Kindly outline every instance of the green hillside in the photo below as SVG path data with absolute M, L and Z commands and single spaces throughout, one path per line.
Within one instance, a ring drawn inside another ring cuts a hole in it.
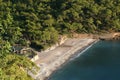
M 69 34 L 78 33 L 93 33 L 95 34 L 99 32 L 108 31 L 119 32 L 120 30 L 120 0 L 0 0 L 0 53 L 2 58 L 3 56 L 3 60 L 1 57 L 0 59 L 0 75 L 12 75 L 17 72 L 13 69 L 13 73 L 6 72 L 9 67 L 8 66 L 18 69 L 18 63 L 16 67 L 16 61 L 14 62 L 17 58 L 18 62 L 21 61 L 22 56 L 17 57 L 17 55 L 13 55 L 9 54 L 12 53 L 9 46 L 13 46 L 14 44 L 18 44 L 22 46 L 29 46 L 34 48 L 38 50 L 46 49 L 48 47 L 56 43 L 59 39 L 59 35 Z M 4 59 L 6 59 L 8 59 L 8 60 L 5 61 L 6 66 L 4 68 L 1 64 L 2 63 Z M 10 63 L 9 60 L 8 56 L 9 56 L 13 59 Z M 15 80 L 16 76 L 14 74 L 14 79 L 10 80 Z M 9 65 L 12 63 L 14 66 Z M 21 76 L 22 75 L 26 73 L 21 73 Z M 33 63 L 29 64 L 27 65 L 32 65 Z M 29 60 L 25 62 L 30 62 Z M 25 80 L 21 78 L 20 80 Z M 23 64 L 23 61 L 22 63 L 19 64 Z M 9 71 L 11 72 L 12 71 L 8 70 Z

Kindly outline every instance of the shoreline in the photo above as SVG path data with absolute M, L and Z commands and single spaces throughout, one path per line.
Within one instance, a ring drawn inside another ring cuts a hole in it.
M 50 76 L 53 74 L 55 73 L 53 72 L 56 72 L 58 69 L 63 68 L 61 67 L 68 63 L 72 60 L 73 60 L 80 56 L 81 55 L 87 50 L 91 47 L 100 40 L 97 40 L 91 43 L 79 50 L 78 50 L 67 59 L 69 60 L 67 60 L 62 64 L 60 66 L 47 77 L 43 80 L 49 80 Z
M 69 60 L 73 57 L 78 53 L 79 53 L 79 57 L 82 53 L 81 52 L 83 51 L 90 46 L 91 46 L 99 40 L 95 39 L 91 39 L 85 38 L 86 39 L 76 38 L 72 38 L 74 39 L 69 39 L 64 42 L 61 46 L 59 46 L 53 50 L 50 51 L 45 53 L 46 52 L 42 53 L 38 53 L 39 57 L 39 61 L 38 59 L 35 63 L 41 68 L 37 75 L 32 75 L 32 77 L 36 80 L 48 80 L 49 77 L 58 69 L 63 65 L 68 62 L 69 62 Z

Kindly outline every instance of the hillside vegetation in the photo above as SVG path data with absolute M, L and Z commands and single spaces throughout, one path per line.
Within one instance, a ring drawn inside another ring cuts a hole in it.
M 84 32 L 85 33 L 95 33 L 104 30 L 115 31 L 119 31 L 120 29 L 120 0 L 0 0 L 0 37 L 4 40 L 6 40 L 10 42 L 12 44 L 16 44 L 14 43 L 31 46 L 39 49 L 43 49 L 57 42 L 58 40 L 58 36 L 63 34 L 78 33 Z
M 29 46 L 39 50 L 45 49 L 50 46 L 56 43 L 59 39 L 59 35 L 69 34 L 78 33 L 92 33 L 96 34 L 97 32 L 108 31 L 120 31 L 120 0 L 0 0 L 0 57 L 1 55 L 0 62 L 0 76 L 3 75 L 13 75 L 13 78 L 10 80 L 18 80 L 18 78 L 20 78 L 20 80 L 30 80 L 28 75 L 23 72 L 24 73 L 17 74 L 19 71 L 18 72 L 20 66 L 19 63 L 25 68 L 28 66 L 32 65 L 33 63 L 28 64 L 30 61 L 23 57 L 13 54 L 9 54 L 12 53 L 10 46 L 12 46 L 15 44 L 19 44 L 23 46 Z M 28 65 L 24 66 L 24 59 L 26 59 L 25 60 Z M 19 77 L 24 74 L 25 74 L 24 79 Z M 2 63 L 5 58 L 4 64 L 7 64 L 3 66 L 3 63 Z M 2 77 L 2 78 L 6 80 L 6 79 Z M 14 75 L 12 74 L 16 74 L 16 75 Z

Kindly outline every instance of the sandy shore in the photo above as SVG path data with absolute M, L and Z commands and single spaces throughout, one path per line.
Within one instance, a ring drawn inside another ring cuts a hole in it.
M 58 66 L 59 67 L 64 63 L 74 54 L 79 50 L 84 50 L 82 49 L 97 41 L 96 39 L 86 39 L 88 38 L 84 39 L 78 38 L 72 38 L 74 39 L 69 39 L 64 42 L 66 43 L 64 43 L 60 46 L 56 48 L 55 49 L 48 52 L 40 53 L 38 53 L 39 59 L 40 60 L 35 61 L 36 64 L 40 66 L 40 70 L 37 75 L 31 76 L 33 77 L 37 80 L 45 80 L 45 78 L 50 76 L 53 71 L 57 70 Z

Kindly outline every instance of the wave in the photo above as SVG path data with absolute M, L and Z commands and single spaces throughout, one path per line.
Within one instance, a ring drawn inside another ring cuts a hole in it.
M 84 47 L 81 51 L 80 49 L 77 53 L 79 54 L 74 55 L 70 60 L 70 61 L 74 60 L 79 57 L 90 48 L 96 43 L 99 41 L 97 41 L 92 44 L 89 44 L 91 45 Z

